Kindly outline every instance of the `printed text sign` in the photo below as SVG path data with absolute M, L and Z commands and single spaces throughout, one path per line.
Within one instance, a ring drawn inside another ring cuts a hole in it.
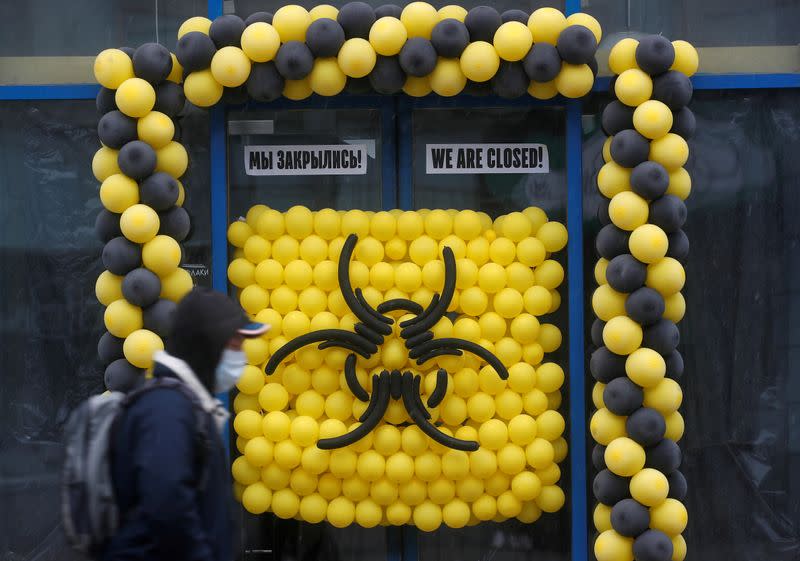
M 426 144 L 426 174 L 498 174 L 521 173 L 549 173 L 549 159 L 547 146 L 542 144 L 524 143 L 513 144 Z
M 367 146 L 363 144 L 347 145 L 294 145 L 272 146 L 245 146 L 244 156 L 246 175 L 263 176 L 310 175 L 365 175 L 367 171 Z

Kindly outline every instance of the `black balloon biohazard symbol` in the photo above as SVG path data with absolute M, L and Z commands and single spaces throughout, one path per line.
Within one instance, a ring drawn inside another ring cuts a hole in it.
M 400 324 L 400 336 L 409 352 L 409 357 L 420 364 L 438 356 L 462 356 L 464 351 L 474 354 L 493 367 L 501 379 L 507 379 L 508 371 L 498 358 L 477 343 L 459 338 L 434 338 L 431 328 L 445 315 L 453 297 L 456 283 L 456 266 L 454 254 L 448 246 L 444 248 L 445 279 L 442 293 L 434 295 L 426 309 L 408 299 L 395 299 L 384 302 L 375 309 L 367 302 L 360 288 L 352 289 L 349 274 L 349 264 L 357 242 L 357 235 L 351 234 L 343 245 L 338 265 L 338 281 L 346 304 L 359 321 L 352 332 L 340 329 L 327 329 L 311 332 L 293 339 L 278 350 L 267 363 L 265 370 L 269 376 L 291 354 L 303 347 L 318 343 L 318 349 L 339 348 L 349 351 L 344 368 L 347 385 L 354 396 L 369 405 L 359 420 L 361 424 L 352 431 L 338 437 L 321 439 L 316 445 L 321 449 L 336 449 L 355 443 L 375 428 L 386 412 L 390 399 L 401 400 L 412 421 L 431 438 L 444 446 L 463 451 L 475 451 L 479 446 L 477 442 L 458 439 L 441 432 L 430 420 L 431 416 L 420 395 L 421 376 L 408 371 L 384 370 L 379 374 L 373 374 L 372 396 L 363 388 L 356 375 L 357 354 L 367 359 L 375 355 L 386 336 L 391 334 L 394 320 L 384 314 L 403 310 L 416 316 Z M 446 370 L 438 369 L 434 390 L 427 400 L 427 408 L 437 407 L 446 395 L 448 378 Z

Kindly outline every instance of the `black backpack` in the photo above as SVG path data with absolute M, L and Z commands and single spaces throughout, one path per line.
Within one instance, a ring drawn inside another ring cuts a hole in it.
M 206 459 L 210 446 L 208 430 L 208 414 L 202 409 L 196 396 L 185 384 L 175 378 L 159 377 L 146 381 L 143 385 L 129 393 L 109 392 L 91 397 L 85 401 L 71 414 L 65 429 L 65 462 L 61 486 L 62 506 L 62 518 L 67 540 L 73 548 L 88 555 L 96 553 L 118 529 L 120 515 L 114 492 L 111 470 L 111 447 L 113 432 L 116 422 L 130 405 L 143 395 L 151 391 L 162 388 L 173 388 L 184 394 L 195 405 L 196 417 L 196 432 L 201 452 L 201 475 L 198 486 L 204 487 L 207 479 Z

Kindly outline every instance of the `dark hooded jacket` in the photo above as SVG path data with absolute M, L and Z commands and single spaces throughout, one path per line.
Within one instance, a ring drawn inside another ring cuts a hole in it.
M 230 561 L 233 557 L 232 491 L 227 460 L 220 432 L 227 416 L 220 403 L 212 398 L 215 368 L 227 343 L 247 320 L 240 308 L 224 295 L 205 289 L 194 289 L 179 304 L 175 313 L 173 333 L 167 343 L 167 353 L 157 354 L 153 377 L 174 377 L 185 382 L 206 414 L 199 417 L 207 420 L 205 443 L 197 437 L 198 408 L 188 396 L 174 389 L 161 388 L 146 392 L 128 408 L 115 430 L 112 446 L 112 474 L 121 517 L 120 528 L 104 549 L 102 557 L 105 561 Z

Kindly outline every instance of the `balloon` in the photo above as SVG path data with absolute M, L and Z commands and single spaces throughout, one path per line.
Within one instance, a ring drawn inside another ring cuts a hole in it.
M 273 21 L 273 14 L 269 12 L 259 11 L 261 12 L 256 12 L 247 17 L 244 21 L 246 28 L 255 23 L 261 22 L 266 23 L 271 25 Z
M 616 291 L 626 293 L 631 293 L 643 286 L 646 279 L 647 270 L 646 266 L 627 254 L 623 254 L 613 258 L 609 263 L 605 275 L 609 285 Z
M 159 296 L 161 289 L 161 283 L 157 276 L 147 269 L 141 268 L 137 268 L 127 274 L 123 280 L 122 285 L 122 292 L 127 301 L 135 305 L 145 308 L 155 303 Z
M 279 50 L 275 61 L 277 69 L 284 78 L 288 80 L 301 80 L 309 75 L 313 67 L 314 58 L 312 53 L 305 43 L 293 40 L 284 43 Z
M 153 332 L 163 338 L 170 336 L 172 332 L 173 318 L 176 307 L 176 303 L 166 299 L 161 298 L 143 310 L 143 324 L 144 328 Z
M 333 96 L 339 94 L 344 88 L 347 81 L 347 77 L 341 69 L 334 58 L 316 59 L 311 73 L 309 77 L 309 81 L 313 91 L 319 95 L 328 96 Z
M 116 360 L 107 366 L 104 376 L 105 387 L 112 391 L 118 391 L 126 393 L 136 388 L 144 382 L 144 370 L 133 366 L 125 358 Z
M 107 147 L 113 149 L 118 149 L 137 138 L 137 124 L 136 120 L 116 110 L 107 113 L 101 118 L 98 124 L 98 135 L 102 143 Z
M 619 75 L 627 69 L 637 68 L 635 53 L 637 47 L 639 43 L 636 39 L 630 38 L 624 38 L 615 44 L 611 49 L 609 56 L 609 67 L 613 74 Z
M 561 70 L 562 62 L 556 47 L 547 43 L 535 43 L 524 58 L 523 65 L 527 75 L 532 80 L 538 82 L 548 82 L 556 78 Z
M 675 499 L 681 501 L 685 499 L 688 489 L 686 479 L 680 471 L 674 471 L 666 476 L 667 478 L 670 489 L 669 494 L 669 498 Z
M 113 335 L 122 338 L 128 337 L 132 333 L 137 330 L 142 328 L 142 310 L 123 299 L 119 299 L 109 304 L 104 313 L 104 322 L 108 331 Z
M 684 107 L 673 114 L 673 124 L 670 132 L 677 134 L 685 139 L 689 139 L 694 136 L 696 128 L 696 120 L 692 111 L 688 107 Z
M 189 233 L 191 228 L 190 218 L 185 209 L 176 206 L 167 211 L 160 214 L 160 226 L 158 232 L 160 234 L 166 235 L 175 239 L 180 242 L 185 240 Z
M 495 9 L 488 6 L 478 6 L 470 10 L 464 20 L 464 22 L 469 31 L 471 40 L 473 42 L 481 41 L 491 43 L 497 31 L 503 23 L 500 15 Z
M 399 20 L 402 14 L 402 9 L 400 6 L 392 4 L 388 4 L 375 8 L 375 15 L 378 20 L 385 17 L 392 17 Z
M 582 25 L 570 25 L 560 32 L 556 45 L 561 59 L 568 63 L 577 65 L 584 64 L 588 64 L 594 57 L 597 47 L 597 41 L 592 31 Z
M 151 175 L 142 181 L 140 185 L 140 196 L 141 202 L 159 211 L 163 211 L 169 209 L 176 204 L 179 196 L 178 181 L 168 174 L 163 172 L 156 172 Z
M 116 237 L 108 242 L 104 247 L 102 254 L 103 265 L 112 273 L 118 275 L 124 275 L 141 265 L 141 247 L 123 237 Z
M 120 150 L 118 157 L 118 163 L 121 171 L 130 177 L 137 180 L 141 180 L 153 173 L 156 166 L 156 153 L 147 143 L 137 140 L 126 143 Z
M 344 43 L 338 54 L 338 64 L 342 71 L 348 76 L 354 78 L 364 78 L 372 71 L 376 63 L 376 54 L 372 46 L 367 40 L 359 38 L 350 39 Z
M 658 199 L 654 200 L 650 203 L 650 222 L 656 225 L 669 234 L 678 230 L 682 227 L 686 220 L 687 212 L 686 206 L 682 200 L 673 195 L 666 195 Z
M 527 55 L 530 50 L 533 43 L 531 33 L 526 24 L 515 21 L 503 23 L 494 34 L 493 43 L 499 55 L 503 60 L 510 61 L 520 61 Z
M 307 30 L 312 22 L 312 18 L 306 9 L 297 5 L 285 5 L 277 10 L 274 14 L 272 24 L 278 32 L 283 43 L 292 42 L 304 42 Z
M 498 71 L 491 80 L 493 91 L 499 96 L 506 99 L 513 99 L 520 97 L 526 93 L 530 82 L 522 63 L 502 61 L 500 64 Z
M 679 446 L 672 440 L 668 438 L 663 438 L 654 445 L 647 449 L 647 458 L 646 467 L 654 469 L 665 474 L 671 474 L 680 467 L 682 456 Z M 659 412 L 655 411 L 656 414 L 663 418 Z
M 387 95 L 395 94 L 401 91 L 406 81 L 406 75 L 401 66 L 397 56 L 388 57 L 384 56 L 378 56 L 373 70 L 369 75 L 369 79 L 370 83 L 376 92 Z
M 345 33 L 341 25 L 336 21 L 327 18 L 323 18 L 315 21 L 310 25 L 306 34 L 306 44 L 315 57 L 334 57 L 338 55 L 340 49 L 345 41 Z
M 665 168 L 660 164 L 656 162 L 645 161 L 634 168 L 631 174 L 631 186 L 634 192 L 646 199 L 650 200 L 657 199 L 663 195 L 667 190 L 669 186 L 669 174 Z
M 98 354 L 102 362 L 106 364 L 109 364 L 119 359 L 124 358 L 123 347 L 124 340 L 114 336 L 108 332 L 105 332 L 101 337 L 98 343 Z
M 124 236 L 131 241 L 135 243 L 145 243 L 151 240 L 155 236 L 158 231 L 160 222 L 158 216 L 154 210 L 146 205 L 137 204 L 130 207 L 123 212 L 120 218 L 120 228 Z
M 207 18 L 199 16 L 195 16 L 184 21 L 179 28 L 177 36 L 179 39 L 190 32 L 199 32 L 204 34 L 208 34 L 212 22 Z
M 272 101 L 281 97 L 285 85 L 285 81 L 278 71 L 275 62 L 253 63 L 246 85 L 249 94 L 254 100 L 266 102 Z
M 358 38 L 365 39 L 369 39 L 370 29 L 377 19 L 374 11 L 370 5 L 364 2 L 349 2 L 340 9 L 336 19 L 343 29 L 347 39 Z
M 644 37 L 640 40 L 635 52 L 636 61 L 639 67 L 644 71 L 653 76 L 661 74 L 669 70 L 675 61 L 675 49 L 672 43 L 667 39 L 660 35 L 649 35 Z
M 610 260 L 619 255 L 628 253 L 628 241 L 631 234 L 610 223 L 598 232 L 595 242 L 597 251 L 601 257 Z
M 101 87 L 96 97 L 96 105 L 98 113 L 102 116 L 107 113 L 118 109 L 115 100 L 115 90 L 103 87 Z
M 670 69 L 678 71 L 690 77 L 697 71 L 699 64 L 699 59 L 698 54 L 694 47 L 686 41 L 680 40 L 672 42 L 675 54 L 675 60 Z
M 626 313 L 639 324 L 644 325 L 650 325 L 658 321 L 664 313 L 665 309 L 665 305 L 663 297 L 657 292 L 651 288 L 647 287 L 641 287 L 630 294 L 625 304 Z
M 647 138 L 643 136 L 635 130 L 630 129 L 620 131 L 613 136 L 610 148 L 612 158 L 616 162 L 625 167 L 633 168 L 640 164 L 648 159 L 650 148 L 650 144 Z
M 464 51 L 461 58 L 461 64 L 462 70 L 467 78 L 476 82 L 485 82 L 491 79 L 497 72 L 500 66 L 500 58 L 493 46 L 489 43 L 481 41 L 470 43 Z
M 178 41 L 175 54 L 179 62 L 186 73 L 195 72 L 209 68 L 213 57 L 216 51 L 216 47 L 214 42 L 208 35 L 196 31 L 192 31 L 182 36 Z
M 626 422 L 626 429 L 631 439 L 644 446 L 653 446 L 663 439 L 666 429 L 666 425 L 663 416 L 657 411 L 651 408 L 643 407 L 630 415 Z
M 658 530 L 647 530 L 634 540 L 633 547 L 635 558 L 640 561 L 671 561 L 674 549 L 671 539 L 664 533 Z
M 119 214 L 112 213 L 105 209 L 101 209 L 97 216 L 95 223 L 95 233 L 100 241 L 107 242 L 114 238 L 122 235 L 119 222 L 120 216 Z
M 175 117 L 183 108 L 185 104 L 185 99 L 183 87 L 173 82 L 163 82 L 156 87 L 156 101 L 152 111 L 162 113 L 170 117 Z
M 633 120 L 634 108 L 623 104 L 619 101 L 615 100 L 606 105 L 604 109 L 601 118 L 602 128 L 606 135 L 613 136 L 623 130 L 633 128 Z
M 664 356 L 668 355 L 674 351 L 680 340 L 680 334 L 676 325 L 672 322 L 666 319 L 662 319 L 652 325 L 645 328 L 643 332 L 643 346 L 652 349 Z
M 399 61 L 402 68 L 409 76 L 416 77 L 424 77 L 429 75 L 434 70 L 437 60 L 437 54 L 435 49 L 430 41 L 421 37 L 415 37 L 408 40 L 400 51 L 399 57 Z
M 630 497 L 628 479 L 623 477 L 617 476 L 606 468 L 598 473 L 593 482 L 593 492 L 597 500 L 602 504 L 613 506 L 622 500 Z
M 207 69 L 201 71 L 197 71 L 188 75 L 184 83 L 184 90 L 186 97 L 190 102 L 199 107 L 210 107 L 216 104 L 222 97 L 224 91 L 223 86 L 216 81 L 211 71 Z
M 620 377 L 612 380 L 607 384 L 603 393 L 603 402 L 608 410 L 617 415 L 624 416 L 630 415 L 637 411 L 642 405 L 644 396 L 641 388 L 626 377 Z
M 241 37 L 246 27 L 245 23 L 239 16 L 232 14 L 225 14 L 214 19 L 209 30 L 209 36 L 212 40 L 218 49 L 230 46 L 239 47 Z
M 211 72 L 217 82 L 228 88 L 235 88 L 245 83 L 249 75 L 251 64 L 250 60 L 247 56 L 240 48 L 232 46 L 225 46 L 216 52 L 211 63 Z
M 158 84 L 167 78 L 172 70 L 173 62 L 169 50 L 157 43 L 145 43 L 136 49 L 132 59 L 134 72 L 139 77 L 153 84 Z
M 689 243 L 688 238 L 682 230 L 678 230 L 669 234 L 668 235 L 668 240 L 669 248 L 666 255 L 675 259 L 681 262 L 685 260 L 689 252 Z
M 614 92 L 618 99 L 626 105 L 633 107 L 640 106 L 651 98 L 653 86 L 651 77 L 638 68 L 626 70 L 618 76 L 614 84 Z
M 614 530 L 622 536 L 631 537 L 637 537 L 648 529 L 650 524 L 650 513 L 648 509 L 634 500 L 628 498 L 622 500 L 613 506 L 611 512 L 611 524 Z
M 585 64 L 579 65 L 575 65 L 564 63 L 561 71 L 555 79 L 555 84 L 558 92 L 566 97 L 573 98 L 581 97 L 589 93 L 594 82 L 594 76 L 590 67 Z
M 468 29 L 464 23 L 455 19 L 444 19 L 435 25 L 431 34 L 431 43 L 440 57 L 455 58 L 459 58 L 470 42 L 470 37 Z
M 558 10 L 554 8 L 539 8 L 532 13 L 528 21 L 528 26 L 532 33 L 534 44 L 545 43 L 555 46 L 561 32 L 567 25 L 565 16 Z
M 501 15 L 501 19 L 503 23 L 514 22 L 519 22 L 525 24 L 526 26 L 531 16 L 522 10 L 513 9 L 505 11 Z

